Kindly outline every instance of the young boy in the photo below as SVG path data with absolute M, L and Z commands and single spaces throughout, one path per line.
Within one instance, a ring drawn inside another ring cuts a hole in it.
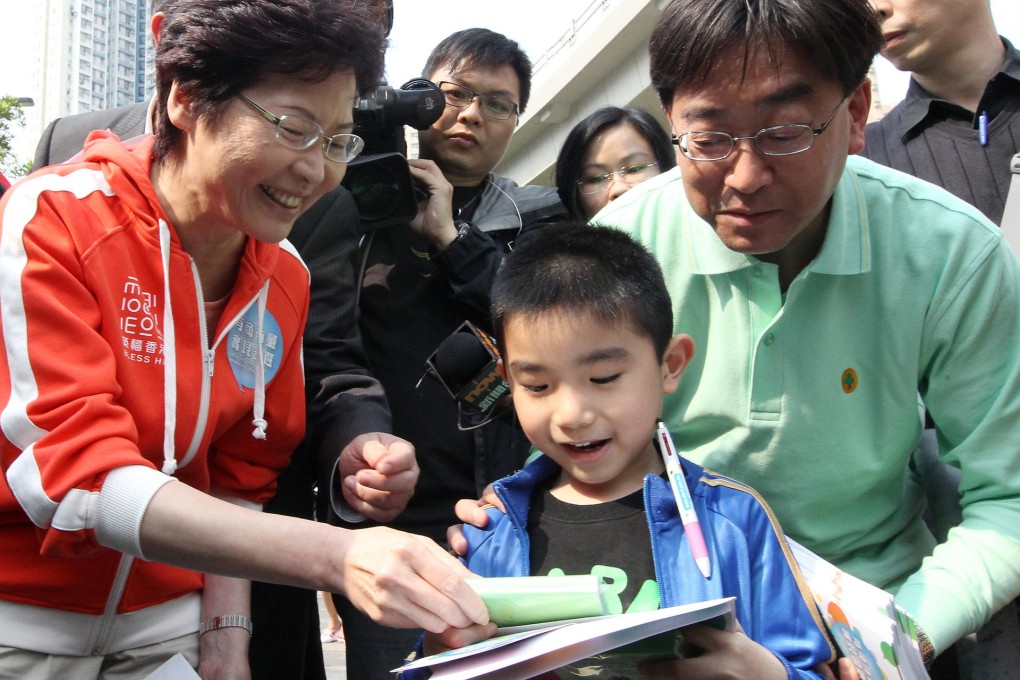
M 833 660 L 834 654 L 805 584 L 800 579 L 780 530 L 763 500 L 750 488 L 685 461 L 681 461 L 712 564 L 707 579 L 696 565 L 654 438 L 664 394 L 674 392 L 694 349 L 690 336 L 673 334 L 672 307 L 658 263 L 645 248 L 617 230 L 568 223 L 539 229 L 507 257 L 495 281 L 492 297 L 494 329 L 520 424 L 535 447 L 544 453 L 517 474 L 494 483 L 507 514 L 492 509 L 486 529 L 463 526 L 468 545 L 467 566 L 481 577 L 597 573 L 613 584 L 616 612 L 645 610 L 734 595 L 742 635 L 697 625 L 684 632 L 686 640 L 706 652 L 700 657 L 668 662 L 667 677 L 714 677 L 725 669 L 740 678 L 818 678 L 810 669 Z

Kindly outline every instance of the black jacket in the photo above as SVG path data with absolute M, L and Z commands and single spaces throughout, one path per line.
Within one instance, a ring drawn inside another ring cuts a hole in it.
M 393 414 L 393 433 L 414 443 L 421 474 L 408 508 L 390 525 L 444 541 L 446 528 L 457 521 L 452 508 L 458 499 L 477 497 L 484 485 L 520 468 L 531 447 L 522 431 L 512 424 L 512 416 L 472 431 L 459 431 L 457 405 L 437 380 L 424 376 L 426 358 L 466 320 L 488 330 L 490 291 L 497 268 L 514 243 L 548 221 L 562 218 L 566 213 L 554 189 L 536 186 L 520 186 L 506 178 L 490 173 L 481 191 L 457 216 L 462 228 L 459 237 L 437 254 L 405 224 L 384 228 L 368 234 L 362 247 L 361 286 L 359 306 L 361 331 L 373 374 L 381 381 Z

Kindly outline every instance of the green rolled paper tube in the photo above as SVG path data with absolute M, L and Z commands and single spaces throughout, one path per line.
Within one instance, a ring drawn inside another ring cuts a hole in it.
M 502 627 L 557 621 L 609 614 L 605 599 L 606 584 L 602 576 L 584 575 L 478 578 L 467 579 L 467 583 L 475 590 L 486 604 L 491 621 Z

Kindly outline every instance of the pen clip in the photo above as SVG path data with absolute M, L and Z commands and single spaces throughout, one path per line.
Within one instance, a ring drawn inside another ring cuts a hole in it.
M 655 433 L 653 437 L 653 441 L 658 451 L 663 458 L 669 457 L 675 455 L 675 450 L 672 444 L 671 438 L 667 428 L 661 419 L 657 419 Z

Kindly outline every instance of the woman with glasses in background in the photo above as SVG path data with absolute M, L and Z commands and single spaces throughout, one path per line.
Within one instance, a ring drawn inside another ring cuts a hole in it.
M 562 201 L 573 217 L 586 220 L 592 217 L 607 204 L 642 181 L 672 168 L 676 165 L 675 150 L 665 129 L 649 112 L 636 107 L 619 107 L 611 106 L 598 109 L 575 125 L 569 134 L 557 158 L 555 175 L 557 190 Z
M 356 3 L 309 0 L 170 0 L 165 6 L 156 59 L 155 133 L 123 143 L 108 132 L 94 133 L 75 162 L 43 169 L 13 187 L 0 201 L 0 409 L 0 556 L 0 678 L 143 678 L 178 652 L 206 679 L 248 679 L 249 578 L 344 594 L 379 622 L 437 630 L 486 621 L 484 606 L 460 578 L 467 572 L 433 543 L 383 528 L 352 532 L 309 521 L 256 512 L 274 493 L 275 480 L 305 432 L 301 340 L 309 303 L 309 273 L 285 239 L 298 216 L 338 183 L 364 143 L 351 133 L 357 90 L 379 82 L 385 45 L 382 25 Z

